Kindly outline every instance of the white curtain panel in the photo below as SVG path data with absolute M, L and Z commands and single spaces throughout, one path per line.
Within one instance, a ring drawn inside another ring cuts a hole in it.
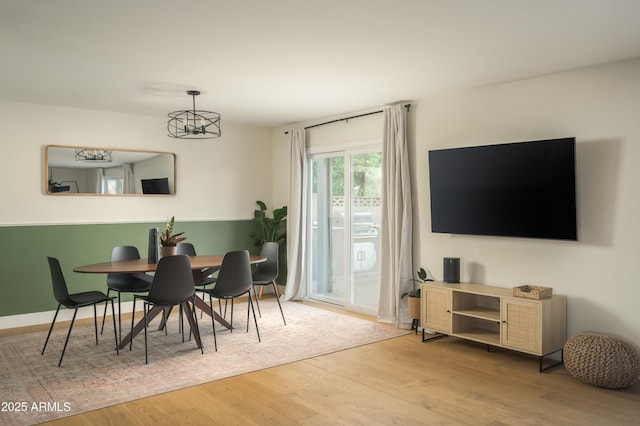
M 123 194 L 135 194 L 135 184 L 134 165 L 131 163 L 127 163 L 123 165 L 124 169 L 123 190 Z
M 378 321 L 390 322 L 397 327 L 408 328 L 412 320 L 408 318 L 406 305 L 399 295 L 412 288 L 412 202 L 407 134 L 406 113 L 404 105 L 398 104 L 384 108 L 382 184 L 382 205 L 380 253 L 381 253 L 380 292 L 378 308 Z
M 102 167 L 96 170 L 96 172 L 95 193 L 100 194 L 104 194 L 105 192 L 106 194 L 104 181 L 105 177 L 105 171 Z
M 308 190 L 307 175 L 306 129 L 292 129 L 291 134 L 291 140 L 290 159 L 291 163 L 290 176 L 290 187 L 287 226 L 287 282 L 284 296 L 284 300 L 302 300 L 306 295 L 306 271 L 305 267 L 306 247 L 307 195 Z

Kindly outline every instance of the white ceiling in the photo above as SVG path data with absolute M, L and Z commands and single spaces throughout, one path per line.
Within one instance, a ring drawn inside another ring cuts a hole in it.
M 602 63 L 640 57 L 640 0 L 320 0 L 0 0 L 0 99 L 166 117 L 169 111 L 190 108 L 192 100 L 184 91 L 194 88 L 203 92 L 196 100 L 197 108 L 220 112 L 224 121 L 270 127 L 371 108 L 395 101 L 423 99 L 435 93 L 519 79 Z

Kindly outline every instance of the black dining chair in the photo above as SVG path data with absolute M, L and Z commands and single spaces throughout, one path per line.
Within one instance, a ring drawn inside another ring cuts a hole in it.
M 48 256 L 48 260 L 51 276 L 54 296 L 58 304 L 57 308 L 41 353 L 42 356 L 45 351 L 61 306 L 64 306 L 69 309 L 74 309 L 73 315 L 58 365 L 60 367 L 65 353 L 78 310 L 81 307 L 93 305 L 94 313 L 94 322 L 96 345 L 98 345 L 97 316 L 96 304 L 105 302 L 105 309 L 108 302 L 111 302 L 111 306 L 115 339 L 116 343 L 116 351 L 119 355 L 118 346 L 118 338 L 116 330 L 114 305 L 113 301 L 114 297 L 110 297 L 99 291 L 90 291 L 70 294 L 58 259 Z
M 177 244 L 177 254 L 184 254 L 190 256 L 197 256 L 196 251 L 194 245 L 190 243 L 185 242 L 181 242 Z M 196 287 L 205 287 L 213 284 L 217 281 L 215 277 L 209 276 L 194 283 Z M 197 289 L 197 291 L 201 291 L 203 289 Z
M 118 328 L 119 332 L 118 337 L 120 341 L 122 337 L 121 300 L 121 293 L 145 293 L 149 291 L 153 277 L 149 275 L 143 274 L 112 273 L 107 275 L 107 297 L 111 291 L 117 292 L 118 306 Z M 112 249 L 111 256 L 111 261 L 117 261 L 141 259 L 137 248 L 133 246 L 117 246 Z M 103 315 L 101 335 L 103 331 L 106 313 L 106 306 Z
M 213 288 L 204 290 L 209 296 L 214 338 L 214 344 L 217 351 L 217 345 L 215 329 L 215 322 L 213 312 L 213 298 L 226 301 L 231 300 L 231 316 L 230 320 L 231 328 L 231 333 L 233 330 L 233 323 L 234 301 L 237 298 L 246 294 L 248 295 L 247 312 L 247 332 L 249 331 L 250 309 L 253 314 L 256 329 L 259 342 L 260 342 L 260 335 L 257 321 L 250 292 L 253 283 L 251 269 L 249 252 L 246 250 L 229 252 L 224 255 L 215 286 Z
M 197 254 L 194 245 L 191 243 L 185 242 L 181 242 L 177 244 L 177 254 L 185 254 L 189 256 L 197 256 Z M 196 291 L 200 291 L 204 293 L 204 289 L 208 286 L 213 285 L 216 281 L 215 277 L 208 276 L 195 282 Z M 202 319 L 202 310 L 200 316 Z
M 266 257 L 266 261 L 258 264 L 252 276 L 253 283 L 252 285 L 258 311 L 261 317 L 261 313 L 258 298 L 258 294 L 256 291 L 256 286 L 260 286 L 262 289 L 265 286 L 272 285 L 274 290 L 275 297 L 278 303 L 285 326 L 286 322 L 276 285 L 276 279 L 279 273 L 278 257 L 279 247 L 278 243 L 274 242 L 265 242 L 261 251 L 261 256 Z
M 192 333 L 196 341 L 197 346 L 203 354 L 203 349 L 198 328 L 197 317 L 195 313 L 195 289 L 190 260 L 187 255 L 164 256 L 159 261 L 148 295 L 134 295 L 133 311 L 131 329 L 133 334 L 136 299 L 144 300 L 144 309 L 145 363 L 148 364 L 148 347 L 147 343 L 148 337 L 148 322 L 149 308 L 161 309 L 164 316 L 165 308 L 177 306 L 184 310 Z M 132 348 L 132 339 L 130 343 L 130 351 Z M 167 318 L 164 318 L 165 328 Z

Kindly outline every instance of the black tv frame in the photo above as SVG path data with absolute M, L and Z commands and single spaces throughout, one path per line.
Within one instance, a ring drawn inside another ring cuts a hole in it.
M 431 193 L 431 218 L 432 232 L 453 234 L 533 238 L 578 241 L 577 228 L 575 137 L 434 150 L 429 151 L 429 182 Z
M 166 177 L 163 178 L 141 179 L 142 192 L 143 194 L 164 195 L 171 195 L 168 178 Z

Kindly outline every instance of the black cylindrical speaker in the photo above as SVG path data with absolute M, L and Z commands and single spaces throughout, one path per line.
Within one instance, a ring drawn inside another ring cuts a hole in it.
M 157 228 L 149 228 L 148 255 L 148 263 L 151 264 L 159 262 L 159 232 Z
M 444 276 L 443 281 L 446 283 L 460 283 L 460 258 L 444 258 L 443 271 L 444 271 L 443 276 Z

